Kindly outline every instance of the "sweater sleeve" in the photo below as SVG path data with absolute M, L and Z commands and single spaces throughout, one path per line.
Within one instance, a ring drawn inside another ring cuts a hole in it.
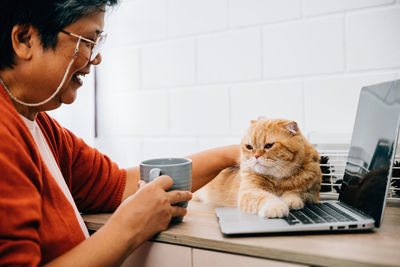
M 97 150 L 89 146 L 81 139 L 77 138 L 71 133 L 69 133 L 74 143 L 72 155 L 72 193 L 79 209 L 84 212 L 108 212 L 113 211 L 118 207 L 121 202 L 126 182 L 126 171 L 120 168 L 108 157 Z
M 40 171 L 32 160 L 38 159 L 39 155 L 30 150 L 19 140 L 9 134 L 4 137 L 4 131 L 0 131 L 0 170 L 1 168 L 0 180 L 0 266 L 38 266 L 41 260 L 41 253 L 39 232 L 39 228 L 42 217 L 41 188 Z
M 110 212 L 115 210 L 121 202 L 126 182 L 126 171 L 122 169 L 108 157 L 100 152 L 96 149 L 89 146 L 80 138 L 76 137 L 72 132 L 62 127 L 53 119 L 45 113 L 41 113 L 39 120 L 42 125 L 42 129 L 45 133 L 47 140 L 52 148 L 66 182 L 70 189 L 79 210 L 86 213 L 105 212 Z

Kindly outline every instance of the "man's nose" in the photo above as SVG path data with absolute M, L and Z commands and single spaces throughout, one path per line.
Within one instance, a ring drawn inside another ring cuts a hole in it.
M 90 62 L 92 65 L 97 65 L 101 63 L 102 59 L 102 57 L 100 53 L 98 53 L 94 59 Z

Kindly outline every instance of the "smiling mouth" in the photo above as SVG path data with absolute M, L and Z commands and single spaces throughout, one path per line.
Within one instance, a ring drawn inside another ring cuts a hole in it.
M 72 78 L 72 80 L 79 84 L 80 86 L 83 85 L 83 81 L 82 78 L 86 76 L 89 73 L 75 73 Z

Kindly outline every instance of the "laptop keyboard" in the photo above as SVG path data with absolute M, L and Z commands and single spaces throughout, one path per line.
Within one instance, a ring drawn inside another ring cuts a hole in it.
M 299 223 L 308 224 L 322 223 L 331 222 L 337 222 L 356 221 L 356 219 L 337 208 L 333 205 L 329 203 L 318 203 L 314 204 L 310 204 L 306 205 L 303 209 L 295 210 L 291 210 L 288 216 L 283 218 L 287 223 L 291 225 Z

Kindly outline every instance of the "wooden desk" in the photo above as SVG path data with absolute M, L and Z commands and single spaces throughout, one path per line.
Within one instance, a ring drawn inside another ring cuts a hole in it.
M 182 223 L 174 226 L 156 236 L 153 241 L 204 249 L 275 260 L 309 265 L 332 266 L 400 266 L 400 207 L 386 207 L 383 224 L 380 228 L 368 233 L 305 234 L 251 236 L 247 237 L 226 237 L 220 232 L 218 222 L 213 207 L 195 201 L 191 201 L 188 208 L 188 212 Z M 89 230 L 97 230 L 106 222 L 111 214 L 96 214 L 83 216 Z

